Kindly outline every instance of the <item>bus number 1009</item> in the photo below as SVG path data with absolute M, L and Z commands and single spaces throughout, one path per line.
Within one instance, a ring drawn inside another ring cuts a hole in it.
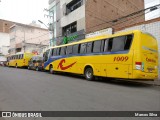
M 128 56 L 117 56 L 119 57 L 114 57 L 114 61 L 122 61 L 126 62 L 129 58 Z

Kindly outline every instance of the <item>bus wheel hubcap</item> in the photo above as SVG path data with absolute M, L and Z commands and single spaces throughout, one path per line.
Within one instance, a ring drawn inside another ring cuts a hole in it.
M 88 77 L 86 78 L 91 78 L 92 74 L 91 71 L 87 71 L 86 75 Z

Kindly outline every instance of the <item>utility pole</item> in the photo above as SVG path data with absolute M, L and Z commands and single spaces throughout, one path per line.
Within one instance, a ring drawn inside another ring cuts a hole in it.
M 23 29 L 24 33 L 24 53 L 25 51 L 25 46 L 26 48 L 25 43 L 25 25 Z
M 48 27 L 52 26 L 50 27 L 53 28 L 54 22 L 54 11 L 50 11 L 49 9 L 44 8 L 44 12 L 45 10 L 48 14 L 49 12 L 49 15 L 45 14 L 44 13 L 44 17 L 46 17 L 52 19 L 52 22 L 50 26 Z M 52 38 L 50 40 L 50 45 L 53 45 L 54 43 L 54 38 L 56 38 L 56 35 L 54 35 L 54 29 L 51 29 L 49 28 L 50 31 L 52 31 Z M 51 16 L 50 14 L 51 12 Z

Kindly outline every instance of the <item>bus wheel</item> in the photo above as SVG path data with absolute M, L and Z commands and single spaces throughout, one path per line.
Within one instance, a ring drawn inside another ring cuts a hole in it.
M 49 69 L 50 74 L 53 74 L 53 66 L 51 65 Z
M 86 79 L 92 81 L 90 80 L 94 80 L 93 69 L 91 67 L 87 67 L 85 70 L 84 74 Z
M 18 68 L 17 63 L 16 63 L 15 67 Z

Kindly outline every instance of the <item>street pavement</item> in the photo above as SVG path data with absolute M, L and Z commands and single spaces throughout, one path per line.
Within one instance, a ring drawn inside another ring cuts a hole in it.
M 160 86 L 155 86 L 147 84 L 139 83 L 135 82 L 111 80 L 106 80 L 86 81 L 83 77 L 74 75 L 62 74 L 50 74 L 47 72 L 39 72 L 31 70 L 16 68 L 0 67 L 0 111 L 160 111 Z M 83 118 L 86 120 L 96 120 L 99 118 Z M 64 118 L 53 118 L 57 120 L 61 120 Z M 148 120 L 152 119 L 156 120 L 157 118 L 146 118 Z M 129 120 L 136 119 L 134 118 L 125 118 Z M 119 118 L 111 118 L 115 120 L 119 120 Z M 74 118 L 68 118 L 68 120 L 72 120 Z M 0 118 L 0 120 L 5 120 L 4 118 Z M 145 118 L 141 118 L 140 118 L 137 120 L 141 120 Z M 105 118 L 100 118 L 105 120 Z M 124 118 L 120 118 L 123 120 Z

